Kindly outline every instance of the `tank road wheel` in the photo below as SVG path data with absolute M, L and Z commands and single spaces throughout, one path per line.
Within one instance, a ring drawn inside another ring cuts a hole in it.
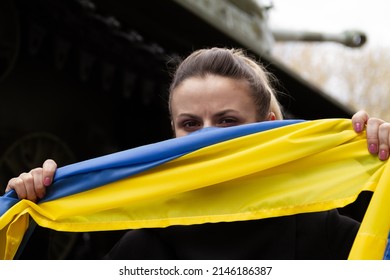
M 10 178 L 17 176 L 22 172 L 24 172 L 36 167 L 42 166 L 45 159 L 51 158 L 55 160 L 59 165 L 63 165 L 71 163 L 75 161 L 75 157 L 68 146 L 64 142 L 54 135 L 47 133 L 33 133 L 22 137 L 10 145 L 0 157 L 0 173 L 1 191 L 3 191 L 4 193 L 5 185 Z

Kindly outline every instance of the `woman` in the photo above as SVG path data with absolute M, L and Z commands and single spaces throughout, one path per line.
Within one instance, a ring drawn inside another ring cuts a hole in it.
M 343 259 L 347 258 L 359 225 L 356 221 L 340 215 L 334 210 L 317 213 L 312 213 L 251 221 L 183 226 L 173 226 L 163 229 L 144 229 L 129 231 L 107 255 L 107 259 Z M 257 122 L 282 119 L 282 113 L 266 73 L 262 67 L 239 50 L 213 48 L 196 51 L 186 58 L 176 70 L 170 89 L 169 105 L 173 130 L 176 138 L 207 127 L 225 127 Z M 20 198 L 35 200 L 45 195 L 45 188 L 51 184 L 56 168 L 55 162 L 47 159 L 42 168 L 37 168 L 10 180 L 6 191 L 14 189 Z M 360 133 L 367 123 L 368 148 L 371 153 L 376 154 L 383 160 L 388 159 L 389 125 L 380 119 L 370 118 L 363 110 L 353 116 L 352 121 L 355 130 Z

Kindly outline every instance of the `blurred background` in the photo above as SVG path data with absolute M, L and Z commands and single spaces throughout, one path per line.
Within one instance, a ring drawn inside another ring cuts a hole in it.
M 174 62 L 198 48 L 217 46 L 243 48 L 260 61 L 277 79 L 273 82 L 287 118 L 313 119 L 324 118 L 350 118 L 357 109 L 364 108 L 373 115 L 390 120 L 387 109 L 388 95 L 389 56 L 385 42 L 386 14 L 388 10 L 385 1 L 374 0 L 370 1 L 236 0 L 148 0 L 138 1 L 116 0 L 0 0 L 0 190 L 2 194 L 9 179 L 42 164 L 45 159 L 54 158 L 60 166 L 118 151 L 167 139 L 172 136 L 167 110 L 167 91 Z M 44 259 L 101 258 L 122 233 L 118 232 L 100 233 L 60 233 L 37 227 L 20 257 L 27 259 Z
M 345 0 L 339 1 L 335 0 L 323 1 L 297 0 L 292 1 L 284 0 L 274 0 L 272 11 L 270 12 L 269 23 L 272 29 L 281 31 L 302 30 L 315 32 L 334 33 L 350 30 L 358 30 L 365 33 L 367 39 L 366 43 L 358 48 L 351 48 L 331 42 L 326 43 L 288 42 L 277 42 L 273 50 L 273 55 L 299 73 L 303 77 L 320 87 L 328 94 L 355 110 L 366 109 L 371 115 L 376 116 L 389 120 L 390 116 L 389 104 L 390 88 L 390 36 L 387 28 L 390 24 L 390 2 L 385 0 Z

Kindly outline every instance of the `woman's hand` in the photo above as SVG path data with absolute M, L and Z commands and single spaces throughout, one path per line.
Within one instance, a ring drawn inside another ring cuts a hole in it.
M 49 159 L 44 162 L 42 167 L 32 169 L 30 172 L 21 174 L 17 177 L 10 179 L 6 188 L 5 193 L 14 189 L 20 199 L 27 199 L 35 202 L 35 201 L 44 197 L 46 193 L 46 189 L 53 181 L 54 175 L 57 168 L 57 164 L 53 160 Z
M 366 126 L 367 141 L 369 153 L 373 154 L 378 155 L 379 159 L 383 160 L 387 160 L 389 158 L 390 136 L 390 123 L 383 120 L 377 118 L 369 117 L 368 113 L 363 110 L 361 110 L 353 115 L 352 120 L 353 127 L 356 132 L 362 132 Z

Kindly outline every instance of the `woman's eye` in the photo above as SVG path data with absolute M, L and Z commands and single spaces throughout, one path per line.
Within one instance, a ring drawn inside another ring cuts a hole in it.
M 219 122 L 220 126 L 225 127 L 238 125 L 238 120 L 234 118 L 225 118 L 223 119 Z
M 199 122 L 191 120 L 189 121 L 187 121 L 183 122 L 182 126 L 185 128 L 195 128 L 200 126 Z

